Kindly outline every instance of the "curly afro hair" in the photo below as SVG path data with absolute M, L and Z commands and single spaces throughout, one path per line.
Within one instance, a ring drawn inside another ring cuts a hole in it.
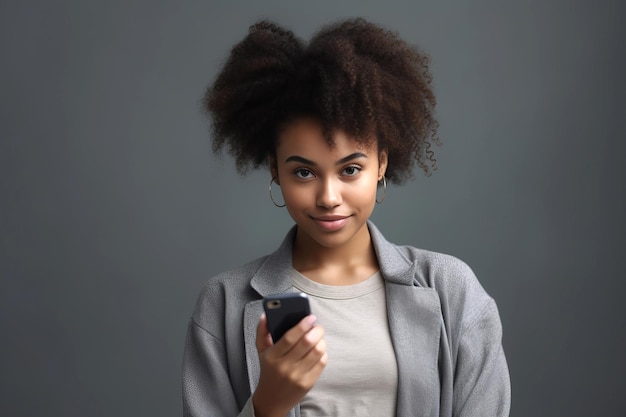
M 251 165 L 255 168 L 268 163 L 275 150 L 277 137 L 283 125 L 298 116 L 313 116 L 319 120 L 329 144 L 333 145 L 332 130 L 340 129 L 361 143 L 368 144 L 375 138 L 378 142 L 378 149 L 386 149 L 388 153 L 387 180 L 398 184 L 411 177 L 415 163 L 428 175 L 437 167 L 431 147 L 433 143 L 439 145 L 434 109 L 436 101 L 430 86 L 432 79 L 428 69 L 429 58 L 388 30 L 358 17 L 323 27 L 306 45 L 292 33 L 270 22 L 261 21 L 251 26 L 248 35 L 232 49 L 229 57 L 213 85 L 208 88 L 203 100 L 204 109 L 213 117 L 213 150 L 218 153 L 226 146 L 235 159 L 239 173 L 245 173 Z

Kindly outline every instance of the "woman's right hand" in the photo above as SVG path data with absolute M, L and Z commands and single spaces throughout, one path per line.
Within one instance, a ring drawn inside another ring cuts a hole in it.
M 307 316 L 291 329 L 274 345 L 268 329 L 265 315 L 263 313 L 257 327 L 256 344 L 259 356 L 261 369 L 259 383 L 253 395 L 253 403 L 256 417 L 284 417 L 304 396 L 314 385 L 319 378 L 327 362 L 326 344 L 323 338 L 324 331 L 322 327 L 315 325 L 315 316 L 311 315 Z

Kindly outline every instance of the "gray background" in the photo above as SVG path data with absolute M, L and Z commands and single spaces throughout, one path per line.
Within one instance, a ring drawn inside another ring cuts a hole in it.
M 340 17 L 364 16 L 392 28 L 431 54 L 443 147 L 436 150 L 440 168 L 430 179 L 422 176 L 402 187 L 392 187 L 373 217 L 389 240 L 453 254 L 468 262 L 500 307 L 513 390 L 512 416 L 619 416 L 626 407 L 624 242 L 625 232 L 625 51 L 624 6 L 617 1 L 445 2 L 294 2 L 124 1 L 1 1 L 0 14 L 0 416 L 133 415 L 180 415 L 180 368 L 187 321 L 202 283 L 210 276 L 268 252 L 277 245 L 292 222 L 284 210 L 273 207 L 266 194 L 269 174 L 263 171 L 236 177 L 231 159 L 212 156 L 207 121 L 199 109 L 199 100 L 231 47 L 257 18 L 269 17 L 307 38 L 321 25 Z

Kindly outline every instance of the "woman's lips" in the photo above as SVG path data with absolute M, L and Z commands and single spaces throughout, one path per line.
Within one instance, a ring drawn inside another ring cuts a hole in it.
M 348 217 L 313 217 L 314 221 L 322 228 L 328 231 L 332 231 L 337 230 L 343 227 L 347 223 Z

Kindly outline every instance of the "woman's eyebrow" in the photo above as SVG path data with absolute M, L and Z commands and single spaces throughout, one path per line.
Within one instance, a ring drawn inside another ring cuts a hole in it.
M 355 159 L 362 158 L 368 158 L 365 154 L 360 152 L 356 152 L 349 155 L 337 161 L 335 165 L 340 165 Z M 285 163 L 292 162 L 297 162 L 308 165 L 313 166 L 318 166 L 315 162 L 299 156 L 289 156 L 285 161 Z
M 362 158 L 368 158 L 366 157 L 368 156 L 363 153 L 359 152 L 355 152 L 355 153 L 349 155 L 343 158 L 336 162 L 336 165 L 340 165 L 355 159 Z
M 317 166 L 317 164 L 316 163 L 312 161 L 299 156 L 289 156 L 285 161 L 285 163 L 292 162 L 297 162 L 313 166 Z

